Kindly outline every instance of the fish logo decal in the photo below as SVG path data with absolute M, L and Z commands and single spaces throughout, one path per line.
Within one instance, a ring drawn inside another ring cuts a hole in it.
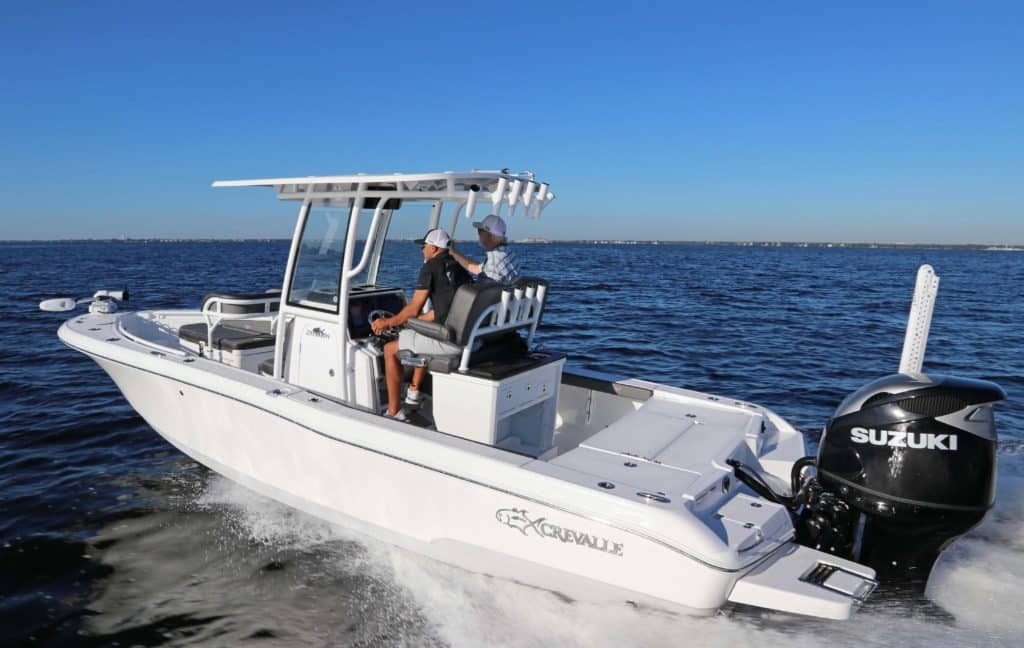
M 529 536 L 531 531 L 537 536 L 557 540 L 567 544 L 573 544 L 604 552 L 616 556 L 623 556 L 623 543 L 614 542 L 606 538 L 560 526 L 550 522 L 544 516 L 533 520 L 525 509 L 511 508 L 497 509 L 494 516 L 499 523 L 517 530 L 524 536 Z
M 514 509 L 499 509 L 496 513 L 496 519 L 501 523 L 516 529 L 520 531 L 523 535 L 527 535 L 527 530 L 544 521 L 545 517 L 535 521 L 531 521 L 527 515 L 525 510 L 512 508 Z
M 315 337 L 322 339 L 330 339 L 330 333 L 319 327 L 315 327 L 306 331 L 305 335 Z

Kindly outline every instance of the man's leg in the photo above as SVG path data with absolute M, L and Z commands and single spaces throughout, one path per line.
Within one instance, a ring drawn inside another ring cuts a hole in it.
M 418 367 L 414 369 L 414 370 L 410 385 L 410 388 L 418 391 L 427 372 L 427 367 Z
M 397 357 L 397 353 L 399 349 L 399 345 L 397 340 L 392 340 L 384 345 L 384 354 L 386 381 L 388 396 L 388 414 L 394 416 L 400 410 L 400 397 L 403 378 L 403 372 L 402 367 Z

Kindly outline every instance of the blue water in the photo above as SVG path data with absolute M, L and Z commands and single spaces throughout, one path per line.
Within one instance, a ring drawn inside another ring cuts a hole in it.
M 233 645 L 238 643 L 344 645 L 746 645 L 763 642 L 819 646 L 824 635 L 834 645 L 913 644 L 1014 645 L 1024 638 L 1018 603 L 1024 596 L 1024 327 L 1024 253 L 941 249 L 772 248 L 698 245 L 591 246 L 568 244 L 519 246 L 519 255 L 529 273 L 550 279 L 551 293 L 539 342 L 570 355 L 570 364 L 748 399 L 772 408 L 816 440 L 818 431 L 843 396 L 871 379 L 895 372 L 917 266 L 930 262 L 942 279 L 924 370 L 994 380 L 1010 395 L 997 411 L 1000 439 L 999 501 L 988 521 L 948 551 L 938 566 L 929 593 L 957 619 L 941 624 L 897 603 L 866 610 L 848 624 L 822 624 L 777 614 L 734 614 L 705 619 L 680 618 L 648 610 L 586 604 L 438 564 L 320 522 L 252 494 L 195 464 L 162 441 L 130 408 L 104 373 L 88 359 L 62 346 L 55 335 L 62 317 L 35 309 L 41 298 L 129 286 L 133 309 L 197 307 L 203 295 L 214 290 L 246 292 L 279 286 L 288 248 L 286 243 L 152 243 L 0 244 L 0 604 L 0 645 Z M 409 287 L 421 256 L 411 243 L 388 243 L 383 281 Z

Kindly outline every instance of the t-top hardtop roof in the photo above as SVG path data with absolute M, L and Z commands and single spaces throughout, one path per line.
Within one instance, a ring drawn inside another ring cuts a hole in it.
M 510 214 L 521 204 L 528 218 L 536 218 L 555 197 L 549 190 L 549 183 L 538 182 L 532 172 L 511 173 L 507 169 L 499 171 L 474 170 L 466 172 L 447 171 L 429 174 L 363 174 L 243 180 L 215 181 L 212 187 L 273 187 L 281 200 L 306 200 L 318 204 L 349 204 L 357 198 L 372 199 L 397 199 L 403 201 L 448 201 L 466 204 L 466 214 L 472 213 L 476 202 L 490 201 L 497 212 L 502 205 L 508 205 Z

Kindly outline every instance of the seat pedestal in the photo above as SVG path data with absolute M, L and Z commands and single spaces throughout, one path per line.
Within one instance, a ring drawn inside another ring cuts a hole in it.
M 460 373 L 433 374 L 433 413 L 437 429 L 442 432 L 537 457 L 551 449 L 557 408 L 558 393 L 565 359 L 560 358 L 501 379 L 492 379 Z

